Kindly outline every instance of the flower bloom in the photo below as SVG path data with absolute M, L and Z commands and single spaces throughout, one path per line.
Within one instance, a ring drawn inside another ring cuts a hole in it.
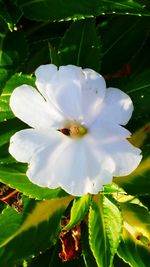
M 89 193 L 96 194 L 102 189 L 104 184 L 111 183 L 113 176 L 124 176 L 129 174 L 137 167 L 141 160 L 141 150 L 135 147 L 126 139 L 130 137 L 130 132 L 123 127 L 129 120 L 132 114 L 133 109 L 133 105 L 129 96 L 117 88 L 107 88 L 103 77 L 92 69 L 84 69 L 72 65 L 62 66 L 58 69 L 54 64 L 41 65 L 35 72 L 37 89 L 27 85 L 23 85 L 16 88 L 13 92 L 10 99 L 10 106 L 14 114 L 20 119 L 30 126 L 31 128 L 20 131 L 13 135 L 10 142 L 9 152 L 17 161 L 29 163 L 27 174 L 28 178 L 34 183 L 40 186 L 51 188 L 55 188 L 60 187 L 70 194 L 80 196 Z

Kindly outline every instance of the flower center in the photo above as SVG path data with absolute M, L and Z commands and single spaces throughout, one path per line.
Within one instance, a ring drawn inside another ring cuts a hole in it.
M 72 124 L 65 125 L 67 126 L 61 129 L 58 129 L 58 131 L 59 131 L 65 135 L 69 136 L 73 138 L 78 138 L 82 137 L 88 132 L 87 128 L 82 125 L 74 123 L 70 123 Z

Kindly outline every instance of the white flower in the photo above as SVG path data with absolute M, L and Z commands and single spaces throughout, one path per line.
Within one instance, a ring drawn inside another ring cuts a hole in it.
M 133 107 L 132 102 L 129 96 L 120 90 L 115 88 L 110 88 L 106 89 L 105 81 L 101 75 L 90 69 L 84 69 L 72 65 L 62 66 L 58 70 L 55 65 L 50 64 L 40 66 L 35 72 L 38 91 L 34 88 L 28 85 L 24 85 L 20 86 L 13 91 L 10 100 L 10 105 L 12 110 L 17 117 L 32 127 L 18 132 L 12 136 L 10 143 L 9 151 L 16 160 L 29 163 L 29 167 L 27 171 L 28 178 L 34 183 L 40 186 L 51 188 L 61 187 L 67 192 L 73 195 L 80 196 L 89 193 L 95 194 L 102 190 L 104 184 L 111 183 L 113 176 L 124 176 L 129 174 L 137 167 L 141 160 L 141 150 L 131 145 L 127 139 L 130 135 L 130 132 L 120 125 L 126 125 L 132 115 Z

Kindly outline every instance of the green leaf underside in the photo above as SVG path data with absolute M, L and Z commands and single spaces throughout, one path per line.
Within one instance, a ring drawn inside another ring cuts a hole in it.
M 65 1 L 58 0 L 52 1 L 54 0 L 18 0 L 19 7 L 23 10 L 25 17 L 36 20 L 40 20 L 47 21 L 45 20 L 53 21 L 58 20 L 77 19 L 81 19 L 85 17 L 97 16 L 99 15 L 116 13 L 119 14 L 123 14 L 127 13 L 132 14 L 144 14 L 148 15 L 150 11 L 146 9 L 146 5 L 142 2 L 137 0 L 122 0 L 118 1 L 106 0 L 95 0 L 91 1 L 87 0 L 76 1 L 72 0 L 63 0 Z
M 112 266 L 112 264 L 113 258 L 119 244 L 122 227 L 122 217 L 120 211 L 116 205 L 116 204 L 112 202 L 107 198 L 103 196 L 97 196 L 93 202 L 90 209 L 89 216 L 89 241 L 91 249 L 98 265 L 98 267 L 107 267 Z

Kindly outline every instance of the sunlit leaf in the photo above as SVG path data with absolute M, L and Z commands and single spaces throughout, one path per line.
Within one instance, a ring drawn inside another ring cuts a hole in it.
M 38 200 L 44 199 L 48 199 L 60 197 L 63 197 L 67 195 L 63 190 L 59 188 L 55 189 L 51 189 L 40 187 L 31 183 L 25 174 L 26 169 L 26 165 L 14 163 L 10 164 L 1 164 L 0 167 L 0 181 L 7 184 L 11 187 L 16 189 L 25 195 L 30 197 L 31 198 L 40 199 Z
M 149 157 L 144 160 L 143 161 L 133 173 L 128 176 L 114 178 L 114 182 L 125 190 L 128 194 L 133 195 L 149 195 L 150 193 L 150 181 L 149 177 L 150 171 L 150 157 Z
M 124 220 L 124 227 L 122 240 L 119 247 L 118 254 L 125 262 L 129 263 L 130 266 L 135 267 L 143 267 L 148 266 L 147 263 L 149 262 L 150 250 L 150 213 L 145 208 L 140 206 L 136 204 L 130 204 L 132 203 L 128 204 L 124 204 L 122 205 L 122 209 Z
M 5 231 L 6 237 L 3 236 L 3 242 L 1 242 L 0 257 L 0 261 L 3 267 L 8 266 L 18 260 L 29 256 L 35 254 L 39 254 L 41 251 L 46 249 L 55 243 L 61 226 L 60 221 L 62 215 L 72 198 L 68 197 L 61 199 L 56 199 L 39 202 L 32 201 L 28 201 L 28 203 L 25 207 L 24 213 L 21 214 L 22 219 L 18 225 L 18 229 L 14 228 L 14 232 L 8 229 L 17 221 L 14 215 L 11 219 L 11 224 L 7 214 L 0 215 L 0 225 L 4 220 L 5 216 Z M 8 233 L 11 231 L 11 235 L 8 236 Z
M 82 221 L 82 220 L 86 218 L 85 217 L 88 211 L 90 205 L 91 199 L 91 195 L 85 195 L 85 196 L 77 198 L 75 198 L 71 209 L 70 221 L 69 222 L 65 227 L 64 229 L 67 230 L 73 227 L 78 223 Z
M 142 147 L 143 160 L 140 164 L 130 175 L 122 177 L 115 177 L 113 181 L 120 187 L 124 189 L 129 195 L 140 195 L 138 196 L 146 195 L 150 195 L 150 181 L 149 177 L 150 171 L 150 167 L 149 146 L 149 142 L 150 128 L 150 124 L 148 123 L 135 132 L 129 139 L 130 142 L 137 147 Z
M 122 229 L 122 217 L 119 209 L 115 202 L 103 196 L 96 196 L 93 200 L 93 202 L 90 209 L 89 216 L 89 238 L 90 246 L 97 263 L 98 267 L 107 267 L 112 266 L 112 264 L 113 258 L 118 246 Z
M 5 83 L 7 80 L 9 76 L 9 72 L 4 68 L 1 68 L 0 71 L 0 78 L 1 76 L 0 83 L 0 94 L 1 92 L 1 91 L 3 88 L 5 84 Z
M 15 210 L 8 206 L 6 207 L 0 215 L 0 226 L 3 231 L 1 231 L 0 236 L 0 247 L 4 245 L 7 239 L 8 241 L 10 237 L 11 240 L 11 237 L 18 229 L 19 228 L 22 221 L 22 215 L 21 213 L 17 213 Z M 7 222 L 9 222 L 9 226 L 8 228 Z
M 130 143 L 131 143 L 135 146 L 137 147 L 141 147 L 144 143 L 150 133 L 150 123 L 148 123 L 134 133 L 133 134 L 129 139 Z

